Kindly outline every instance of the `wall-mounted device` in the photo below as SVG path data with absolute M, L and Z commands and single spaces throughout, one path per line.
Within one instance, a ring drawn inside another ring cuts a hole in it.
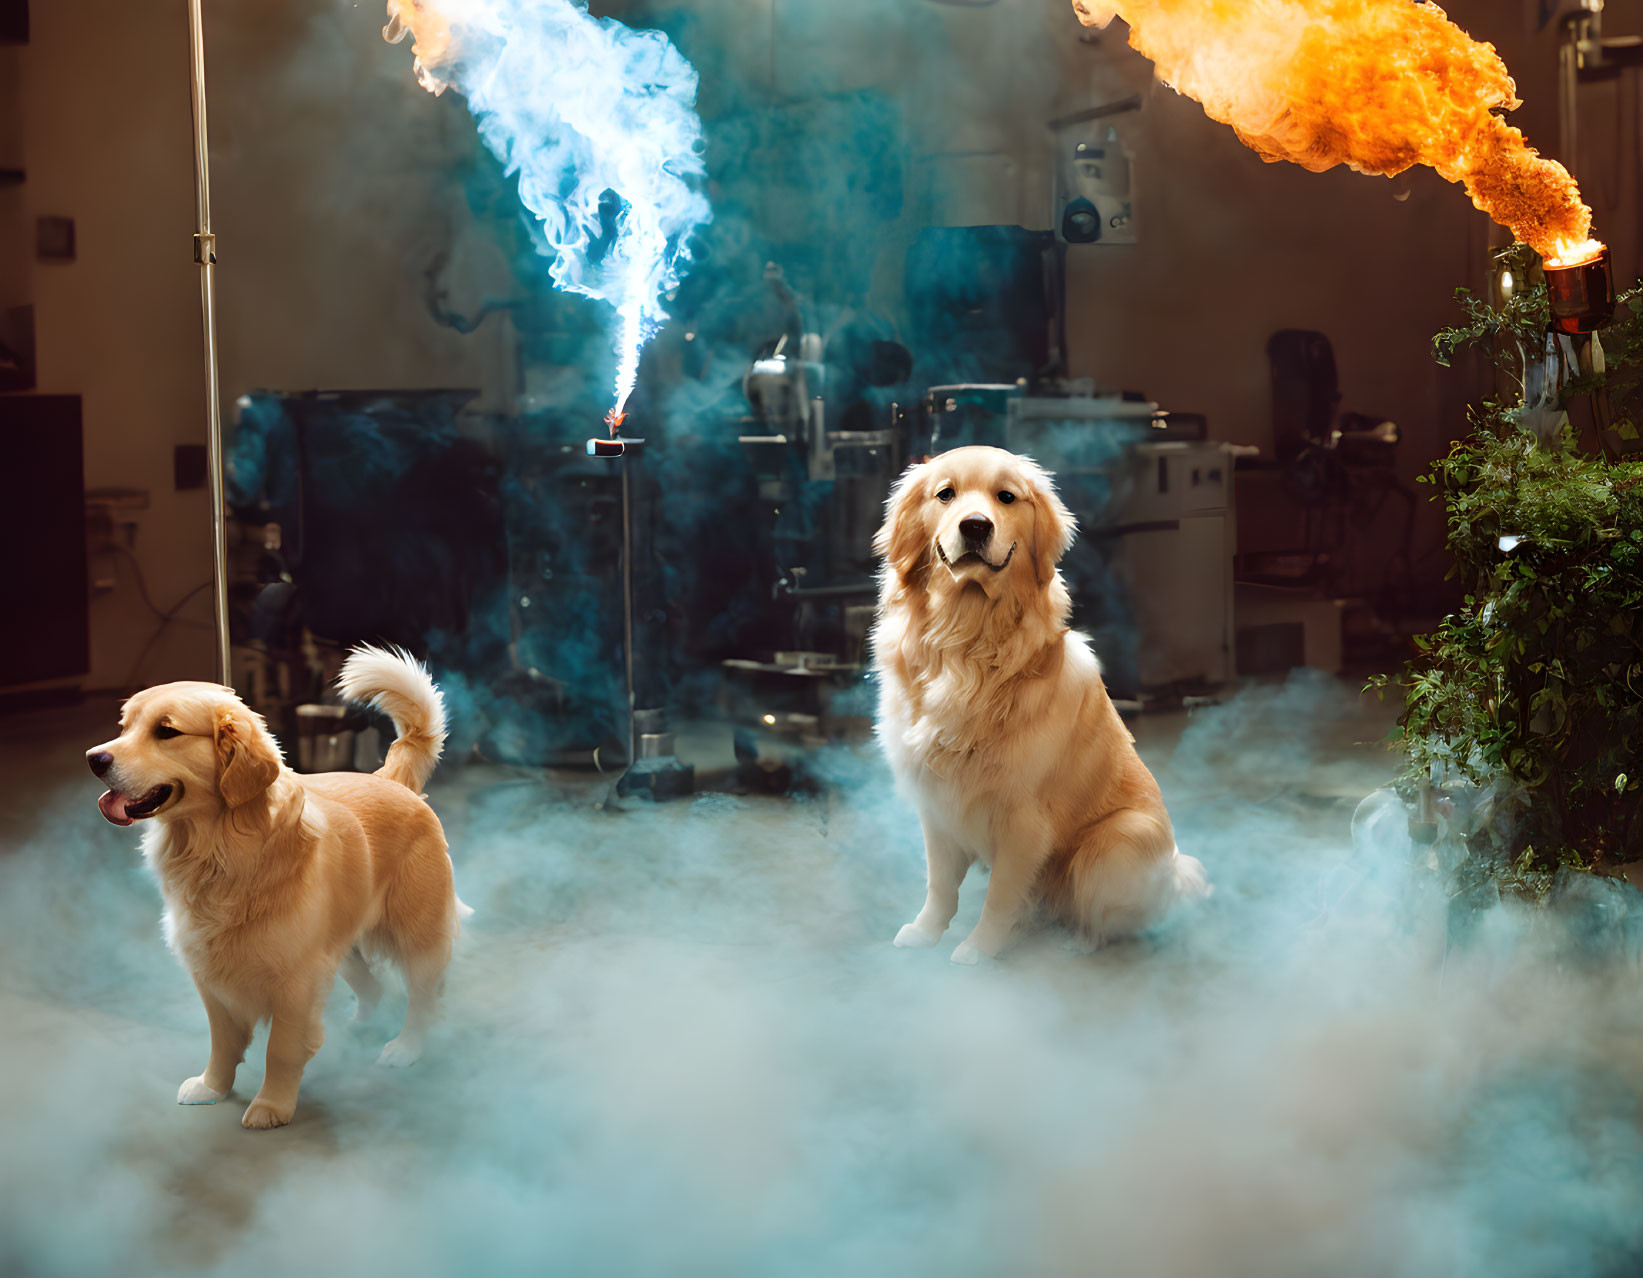
M 1055 154 L 1051 222 L 1060 239 L 1070 244 L 1133 244 L 1138 241 L 1133 202 L 1133 165 L 1131 155 L 1113 122 L 1115 118 L 1140 111 L 1141 97 L 1135 95 L 1049 121 Z

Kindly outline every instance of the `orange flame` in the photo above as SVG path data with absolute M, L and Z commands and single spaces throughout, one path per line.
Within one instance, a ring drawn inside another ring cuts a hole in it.
M 1530 148 L 1524 135 L 1497 115 L 1521 106 L 1509 72 L 1492 45 L 1474 40 L 1434 4 L 1404 0 L 1071 0 L 1084 25 L 1101 26 L 1120 15 L 1130 24 L 1130 44 L 1155 63 L 1159 78 L 1201 103 L 1210 117 L 1233 127 L 1240 139 L 1268 161 L 1288 160 L 1320 172 L 1343 163 L 1362 173 L 1391 176 L 1426 163 L 1449 181 L 1462 183 L 1477 207 L 1555 264 L 1572 265 L 1595 254 L 1590 211 L 1567 169 Z
M 612 438 L 616 438 L 626 419 L 627 414 L 614 408 L 607 413 L 604 420 L 609 429 Z

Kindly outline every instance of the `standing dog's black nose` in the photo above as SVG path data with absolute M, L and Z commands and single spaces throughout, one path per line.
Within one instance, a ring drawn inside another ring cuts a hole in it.
M 969 516 L 960 521 L 959 530 L 967 546 L 979 547 L 987 542 L 993 532 L 993 523 L 983 516 Z
M 87 756 L 87 761 L 94 775 L 100 778 L 106 775 L 114 762 L 112 754 L 105 752 L 98 752 Z

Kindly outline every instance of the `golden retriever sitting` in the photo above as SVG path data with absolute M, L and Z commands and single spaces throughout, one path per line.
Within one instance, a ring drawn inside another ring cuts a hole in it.
M 898 782 L 917 807 L 925 841 L 929 886 L 923 909 L 895 938 L 896 946 L 935 946 L 955 916 L 961 883 L 974 860 L 990 866 L 991 876 L 980 921 L 951 957 L 960 964 L 996 956 L 1029 906 L 1041 905 L 1095 944 L 1144 929 L 1177 897 L 1208 895 L 1202 864 L 1178 852 L 1160 793 L 1106 692 L 1086 638 L 1068 631 L 1069 594 L 1056 567 L 1076 532 L 1074 520 L 1037 464 L 998 449 L 966 446 L 909 469 L 897 483 L 875 545 L 885 562 L 873 649 L 881 685 L 878 733 Z
M 246 1128 L 273 1128 L 291 1121 L 304 1068 L 323 1041 L 322 1011 L 339 969 L 358 997 L 360 1021 L 370 1017 L 382 989 L 365 956 L 390 958 L 402 969 L 410 997 L 402 1033 L 384 1048 L 379 1064 L 408 1066 L 418 1058 L 461 919 L 471 913 L 456 897 L 443 828 L 420 792 L 436 765 L 446 733 L 442 698 L 424 668 L 404 653 L 361 647 L 348 656 L 338 683 L 346 699 L 374 704 L 390 716 L 399 734 L 378 773 L 299 776 L 287 768 L 263 721 L 226 686 L 191 682 L 149 688 L 126 701 L 119 736 L 86 754 L 92 771 L 110 786 L 98 806 L 116 826 L 152 818 L 143 851 L 165 898 L 164 935 L 195 981 L 209 1020 L 212 1047 L 205 1071 L 181 1084 L 179 1104 L 210 1104 L 227 1096 L 256 1024 L 271 1021 L 264 1082 L 241 1120 Z

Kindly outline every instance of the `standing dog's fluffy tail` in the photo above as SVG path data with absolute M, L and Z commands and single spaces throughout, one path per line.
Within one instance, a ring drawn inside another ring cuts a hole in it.
M 360 645 L 348 655 L 336 684 L 345 701 L 365 703 L 389 715 L 398 734 L 377 774 L 403 785 L 419 795 L 436 767 L 447 732 L 442 696 L 425 667 L 403 650 Z

